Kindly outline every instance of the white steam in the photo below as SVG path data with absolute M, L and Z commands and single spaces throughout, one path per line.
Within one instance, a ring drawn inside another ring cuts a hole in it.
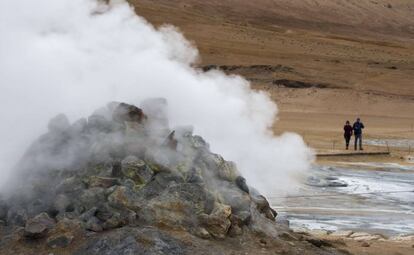
M 266 94 L 251 90 L 248 82 L 239 76 L 228 76 L 218 71 L 203 72 L 192 67 L 198 56 L 197 50 L 173 26 L 165 26 L 157 29 L 135 14 L 134 10 L 123 1 L 108 5 L 92 0 L 2 0 L 0 4 L 0 119 L 0 169 L 3 183 L 12 168 L 29 144 L 40 134 L 45 131 L 49 119 L 59 113 L 66 113 L 72 121 L 90 114 L 96 109 L 111 101 L 122 101 L 138 105 L 141 100 L 151 97 L 165 97 L 168 101 L 171 126 L 192 124 L 195 128 L 195 132 L 203 137 L 210 143 L 212 151 L 221 154 L 225 159 L 235 161 L 249 184 L 269 195 L 277 190 L 286 190 L 294 186 L 293 179 L 309 166 L 311 153 L 299 135 L 287 134 L 275 138 L 270 130 L 277 112 L 277 107 Z

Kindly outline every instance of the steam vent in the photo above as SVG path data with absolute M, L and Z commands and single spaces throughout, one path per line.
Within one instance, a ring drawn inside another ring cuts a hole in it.
M 49 131 L 34 142 L 17 165 L 13 192 L 0 200 L 0 254 L 75 254 L 79 255 L 98 254 L 297 254 L 341 254 L 326 243 L 290 231 L 285 221 L 279 223 L 276 212 L 270 207 L 268 201 L 246 182 L 237 169 L 236 165 L 211 152 L 208 143 L 201 137 L 193 134 L 191 127 L 170 128 L 167 117 L 167 102 L 163 99 L 150 99 L 143 102 L 140 107 L 123 103 L 110 103 L 85 119 L 81 119 L 71 124 L 65 115 L 59 115 L 49 121 Z

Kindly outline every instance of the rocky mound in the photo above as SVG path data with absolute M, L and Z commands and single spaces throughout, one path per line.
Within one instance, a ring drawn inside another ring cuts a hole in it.
M 286 227 L 275 223 L 276 212 L 270 207 L 268 201 L 253 188 L 248 186 L 245 180 L 238 172 L 235 164 L 210 151 L 209 146 L 201 137 L 193 134 L 191 127 L 178 127 L 170 130 L 166 113 L 167 102 L 161 99 L 151 99 L 142 103 L 141 108 L 123 103 L 111 103 L 96 112 L 86 120 L 82 118 L 71 125 L 65 115 L 59 115 L 49 122 L 49 132 L 40 137 L 28 150 L 16 168 L 16 179 L 12 181 L 14 188 L 0 203 L 0 217 L 1 229 L 0 254 L 20 253 L 25 254 L 184 254 L 195 252 L 202 254 L 225 254 L 242 251 L 253 254 L 258 248 L 265 253 L 283 252 L 292 253 L 328 254 L 328 250 L 318 248 L 302 238 L 288 231 Z

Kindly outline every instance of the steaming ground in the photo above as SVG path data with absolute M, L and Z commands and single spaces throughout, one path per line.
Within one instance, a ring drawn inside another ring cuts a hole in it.
M 122 0 L 108 6 L 93 0 L 38 0 L 35 5 L 29 0 L 5 0 L 0 3 L 0 83 L 2 92 L 0 96 L 0 111 L 2 122 L 0 129 L 0 167 L 3 176 L 12 175 L 14 165 L 34 138 L 45 131 L 48 119 L 59 113 L 66 113 L 72 122 L 80 117 L 89 115 L 93 110 L 110 101 L 122 101 L 136 104 L 148 97 L 164 97 L 169 102 L 168 113 L 172 126 L 192 124 L 196 132 L 206 138 L 210 143 L 212 151 L 222 154 L 226 159 L 234 161 L 249 183 L 264 193 L 285 192 L 295 187 L 295 181 L 309 166 L 312 155 L 300 136 L 290 133 L 275 138 L 270 130 L 278 109 L 266 93 L 251 90 L 249 83 L 240 76 L 229 76 L 219 71 L 203 72 L 192 67 L 197 61 L 198 54 L 196 48 L 180 34 L 176 27 L 166 26 L 155 28 L 140 17 L 136 16 L 133 9 Z M 2 178 L 0 186 L 4 191 L 7 185 L 7 178 Z

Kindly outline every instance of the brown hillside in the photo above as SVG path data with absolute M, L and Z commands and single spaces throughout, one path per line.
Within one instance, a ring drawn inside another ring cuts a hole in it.
M 413 137 L 412 127 L 414 120 L 414 2 L 409 0 L 384 1 L 380 0 L 260 0 L 256 1 L 238 0 L 210 1 L 192 0 L 180 1 L 154 0 L 129 0 L 135 7 L 137 13 L 156 25 L 171 23 L 179 27 L 189 39 L 194 41 L 200 51 L 201 56 L 200 65 L 206 69 L 221 65 L 226 72 L 242 74 L 252 81 L 253 87 L 268 91 L 277 102 L 280 109 L 280 120 L 275 128 L 276 133 L 288 130 L 300 132 L 311 145 L 323 149 L 331 146 L 333 140 L 341 141 L 341 127 L 345 119 L 353 120 L 357 115 L 361 116 L 368 126 L 367 137 Z

